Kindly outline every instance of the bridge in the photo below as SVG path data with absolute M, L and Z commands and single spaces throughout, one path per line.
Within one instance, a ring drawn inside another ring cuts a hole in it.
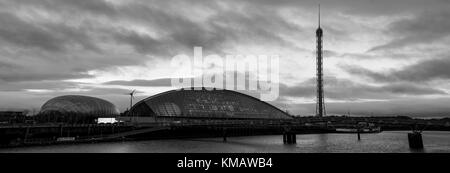
M 54 123 L 38 124 L 24 124 L 0 125 L 0 135 L 3 141 L 0 141 L 0 145 L 8 145 L 11 143 L 33 145 L 56 143 L 86 142 L 105 141 L 128 139 L 139 137 L 143 138 L 150 137 L 171 137 L 175 138 L 180 137 L 206 137 L 210 136 L 217 137 L 224 137 L 225 141 L 227 136 L 245 136 L 271 134 L 281 134 L 288 132 L 295 134 L 308 132 L 329 132 L 333 129 L 325 125 L 308 125 L 286 121 L 276 120 L 207 120 L 205 121 L 162 121 L 150 123 L 127 123 L 105 124 L 58 124 Z M 65 139 L 59 141 L 57 139 Z
M 359 122 L 373 123 L 385 130 L 411 130 L 412 125 L 418 124 L 423 126 L 427 125 L 427 130 L 449 130 L 450 127 L 444 123 L 438 124 L 431 120 L 424 120 L 408 119 L 392 117 L 334 117 L 333 116 L 320 118 L 316 117 L 300 117 L 290 120 L 266 119 L 192 119 L 160 119 L 154 122 L 148 123 L 126 122 L 111 124 L 72 124 L 52 123 L 30 124 L 0 124 L 0 146 L 8 146 L 12 143 L 21 144 L 37 144 L 56 143 L 57 139 L 63 137 L 73 137 L 78 142 L 122 140 L 132 140 L 136 137 L 143 138 L 178 138 L 187 137 L 191 138 L 202 137 L 220 137 L 241 136 L 264 135 L 282 135 L 287 138 L 296 134 L 317 133 L 335 133 L 337 128 L 356 128 Z

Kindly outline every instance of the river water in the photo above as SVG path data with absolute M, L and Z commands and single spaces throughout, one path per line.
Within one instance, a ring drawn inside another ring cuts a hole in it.
M 361 134 L 361 140 L 358 142 L 356 134 L 313 134 L 297 135 L 297 144 L 285 145 L 282 141 L 282 135 L 254 136 L 232 137 L 227 138 L 227 142 L 223 142 L 221 138 L 172 139 L 160 140 L 136 141 L 114 142 L 87 144 L 60 145 L 14 148 L 0 149 L 0 153 L 9 152 L 18 153 L 230 153 L 234 152 L 243 153 L 340 153 L 344 152 L 357 153 L 396 153 L 425 152 L 450 153 L 450 132 L 431 131 L 423 132 L 424 150 L 417 151 L 409 149 L 407 135 L 408 131 L 390 131 L 376 134 Z

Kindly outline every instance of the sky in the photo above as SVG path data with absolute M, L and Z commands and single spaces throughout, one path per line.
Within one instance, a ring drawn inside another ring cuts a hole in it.
M 123 112 L 129 107 L 129 91 L 137 89 L 136 101 L 161 92 L 174 89 L 170 84 L 171 78 L 181 77 L 173 73 L 179 68 L 171 65 L 171 59 L 178 54 L 192 55 L 194 47 L 202 47 L 204 54 L 216 54 L 222 56 L 229 54 L 280 54 L 279 83 L 280 90 L 278 99 L 270 103 L 295 115 L 307 116 L 315 113 L 315 30 L 317 26 L 317 5 L 321 3 L 321 26 L 323 30 L 325 99 L 327 114 L 344 114 L 381 116 L 394 115 L 406 115 L 418 117 L 450 117 L 450 10 L 450 0 L 307 0 L 227 0 L 223 1 L 215 0 L 49 0 L 0 0 L 0 109 L 31 109 L 37 111 L 50 98 L 68 94 L 87 95 L 102 98 L 112 102 Z

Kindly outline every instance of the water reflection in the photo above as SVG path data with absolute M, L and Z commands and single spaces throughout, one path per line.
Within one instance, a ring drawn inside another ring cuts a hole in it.
M 409 149 L 407 137 L 407 132 L 397 131 L 399 132 L 384 132 L 377 134 L 361 134 L 361 140 L 358 141 L 356 134 L 313 134 L 297 135 L 297 143 L 289 145 L 283 144 L 282 135 L 256 136 L 229 137 L 227 142 L 223 142 L 222 138 L 173 139 L 165 140 L 131 141 L 72 145 L 60 145 L 18 148 L 0 149 L 0 152 L 50 153 L 67 153 L 94 153 L 166 153 L 228 153 L 232 152 L 253 153 L 335 153 L 343 152 L 362 153 L 403 153 L 442 152 L 450 153 L 450 132 L 424 132 L 423 135 L 425 149 L 421 150 L 413 150 Z

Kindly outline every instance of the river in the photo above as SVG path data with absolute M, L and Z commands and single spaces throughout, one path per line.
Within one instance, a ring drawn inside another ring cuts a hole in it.
M 8 148 L 0 149 L 0 153 L 236 153 L 334 153 L 407 153 L 411 152 L 450 153 L 450 132 L 434 131 L 429 131 L 423 132 L 424 150 L 417 151 L 409 149 L 407 137 L 407 131 L 387 131 L 376 134 L 361 134 L 361 140 L 358 142 L 356 134 L 311 134 L 297 135 L 297 144 L 285 145 L 282 141 L 282 135 L 253 136 L 231 137 L 227 138 L 227 142 L 223 142 L 221 138 L 172 139 L 160 140 L 135 141 L 113 142 L 86 144 L 52 145 L 50 146 L 41 146 L 14 148 Z

